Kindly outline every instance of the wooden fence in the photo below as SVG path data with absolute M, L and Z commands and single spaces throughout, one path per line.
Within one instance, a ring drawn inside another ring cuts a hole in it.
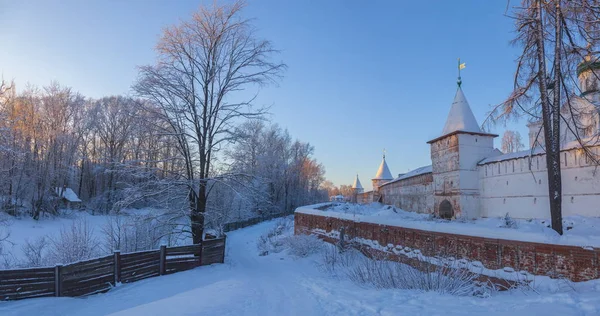
M 274 219 L 292 215 L 294 214 L 294 210 L 291 211 L 287 211 L 282 213 L 280 213 L 265 215 L 259 217 L 255 217 L 245 220 L 234 222 L 227 223 L 223 225 L 223 231 L 228 232 L 239 229 L 254 225 L 262 222 Z
M 226 238 L 221 238 L 204 240 L 202 244 L 173 247 L 162 246 L 159 250 L 146 251 L 122 254 L 116 250 L 112 255 L 65 265 L 58 265 L 53 267 L 7 270 L 0 270 L 0 300 L 13 300 L 38 297 L 57 296 L 67 296 L 71 297 L 89 295 L 108 291 L 118 283 L 128 283 L 152 277 L 188 270 L 199 266 L 224 262 Z

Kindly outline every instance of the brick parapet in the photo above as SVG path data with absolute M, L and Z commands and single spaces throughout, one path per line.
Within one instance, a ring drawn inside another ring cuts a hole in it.
M 419 250 L 426 257 L 451 257 L 481 262 L 484 268 L 492 270 L 511 268 L 515 271 L 525 271 L 531 274 L 567 278 L 575 282 L 591 280 L 599 278 L 600 265 L 598 261 L 599 248 L 593 248 L 498 239 L 421 230 L 401 227 L 364 222 L 357 222 L 350 220 L 311 214 L 295 213 L 295 234 L 339 232 L 343 226 L 348 239 L 353 238 L 360 238 L 373 241 L 384 247 L 390 244 L 394 247 L 406 247 Z M 402 260 L 409 263 L 414 260 Z

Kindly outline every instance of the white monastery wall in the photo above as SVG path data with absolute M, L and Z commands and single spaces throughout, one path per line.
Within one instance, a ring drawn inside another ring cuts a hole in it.
M 507 212 L 511 217 L 520 218 L 550 218 L 545 155 L 540 154 L 530 157 L 525 157 L 483 164 L 479 166 L 480 188 L 480 204 L 482 217 L 495 217 L 504 216 Z M 562 200 L 563 216 L 581 215 L 586 216 L 597 216 L 600 209 L 600 169 L 592 164 L 581 149 L 569 149 L 561 152 L 563 201 Z M 596 153 L 600 153 L 600 147 L 589 148 Z

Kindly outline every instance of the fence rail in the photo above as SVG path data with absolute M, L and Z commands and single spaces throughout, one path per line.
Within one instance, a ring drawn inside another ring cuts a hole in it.
M 224 262 L 226 237 L 204 240 L 202 244 L 173 247 L 161 246 L 160 250 L 155 250 L 122 254 L 118 250 L 107 256 L 74 263 L 52 267 L 8 270 L 0 270 L 0 300 L 15 300 L 29 298 L 55 296 L 68 296 L 72 297 L 89 295 L 108 291 L 118 283 L 129 283 L 152 277 L 188 270 L 203 265 Z
M 294 214 L 294 209 L 285 212 L 266 215 L 251 218 L 244 220 L 234 222 L 230 222 L 223 225 L 223 231 L 228 232 L 239 229 L 258 224 L 262 222 L 278 218 L 289 216 Z

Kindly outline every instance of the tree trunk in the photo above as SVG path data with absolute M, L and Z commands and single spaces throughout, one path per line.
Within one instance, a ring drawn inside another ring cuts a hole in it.
M 552 228 L 561 235 L 563 234 L 562 219 L 562 183 L 561 178 L 560 145 L 560 113 L 562 72 L 561 67 L 561 58 L 562 28 L 561 1 L 556 1 L 555 24 L 555 36 L 554 69 L 554 92 L 552 108 L 552 142 L 553 149 L 552 163 L 550 168 L 553 175 L 552 182 L 549 181 L 550 206 L 551 216 Z
M 199 244 L 202 242 L 202 238 L 204 229 L 204 220 L 206 209 L 207 198 L 206 197 L 206 179 L 199 180 L 199 187 L 198 194 L 195 198 L 195 202 L 192 207 L 190 219 L 191 219 L 191 226 L 193 242 L 195 244 Z
M 556 104 L 561 102 L 557 94 L 561 90 L 555 90 L 553 104 L 550 104 L 547 77 L 548 79 L 545 59 L 546 55 L 544 45 L 544 24 L 542 14 L 542 1 L 538 0 L 536 8 L 536 39 L 538 66 L 538 78 L 541 102 L 546 152 L 546 158 L 548 182 L 549 202 L 553 229 L 562 235 L 561 194 L 560 152 L 560 139 L 559 128 L 557 128 L 560 113 L 556 108 Z M 560 31 L 557 27 L 557 37 Z M 560 42 L 555 44 L 559 46 Z

